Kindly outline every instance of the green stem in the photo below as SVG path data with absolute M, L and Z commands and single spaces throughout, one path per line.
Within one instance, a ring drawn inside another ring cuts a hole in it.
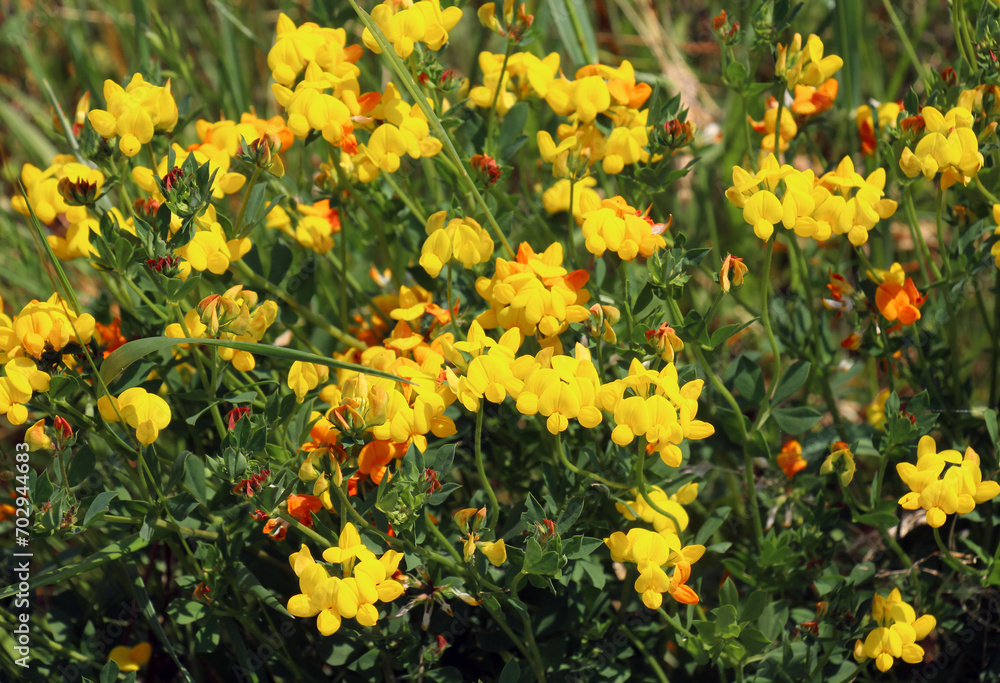
M 557 434 L 556 438 L 558 458 L 565 467 L 579 476 L 586 476 L 602 484 L 611 488 L 622 489 L 628 489 L 629 486 L 610 481 L 596 474 L 580 468 L 572 464 L 565 455 L 561 440 L 561 434 Z
M 643 656 L 646 661 L 653 670 L 657 680 L 661 683 L 670 683 L 661 665 L 642 641 L 622 622 L 618 626 L 633 645 Z
M 425 518 L 426 526 L 434 537 L 442 544 L 456 563 L 461 564 L 464 560 L 455 547 L 448 540 L 432 520 L 429 513 L 425 512 Z
M 931 280 L 928 274 L 928 266 L 933 273 L 936 280 L 941 280 L 941 273 L 937 266 L 932 259 L 930 251 L 920 229 L 916 211 L 913 203 L 911 187 L 907 187 L 904 191 L 903 198 L 904 210 L 913 238 L 919 247 L 922 255 L 923 259 L 920 263 L 922 274 L 926 285 L 931 285 Z
M 456 319 L 457 315 L 453 307 L 452 289 L 453 269 L 453 264 L 449 260 L 448 267 L 448 271 L 446 285 L 446 296 L 451 325 L 454 331 L 456 341 L 464 339 L 464 335 L 459 327 Z
M 978 576 L 978 573 L 971 567 L 956 560 L 951 552 L 945 545 L 940 535 L 939 529 L 935 527 L 933 531 L 934 538 L 943 559 L 951 568 L 963 574 L 970 576 Z
M 496 526 L 499 514 L 499 506 L 496 495 L 492 487 L 486 474 L 482 454 L 481 441 L 483 418 L 483 406 L 481 405 L 477 413 L 476 422 L 474 444 L 475 459 L 477 471 L 490 503 L 488 528 L 497 536 Z
M 153 524 L 155 527 L 179 533 L 188 536 L 194 537 L 213 542 L 218 540 L 218 534 L 210 531 L 183 526 L 178 524 L 161 519 L 157 519 Z M 106 514 L 101 517 L 102 521 L 114 524 L 126 524 L 138 526 L 143 524 L 143 519 L 114 515 Z
M 946 197 L 946 193 L 938 184 L 935 214 L 936 228 L 938 243 L 938 250 L 942 257 L 945 268 L 946 277 L 950 282 L 952 271 L 949 250 L 945 241 L 942 216 L 943 208 Z
M 486 141 L 483 149 L 492 152 L 493 133 L 497 116 L 496 108 L 501 92 L 504 88 L 507 65 L 515 45 L 508 39 L 502 66 L 498 78 L 498 82 L 492 100 L 490 109 L 487 115 L 487 126 Z
M 235 238 L 240 239 L 246 236 L 242 233 L 243 221 L 252 191 L 258 179 L 261 169 L 259 166 L 255 166 L 252 174 L 246 188 L 236 220 L 233 232 Z
M 909 38 L 909 33 L 900 20 L 893 7 L 890 0 L 882 0 L 883 5 L 912 64 L 919 75 L 925 86 L 933 82 L 929 74 L 925 69 L 916 52 Z
M 769 306 L 770 280 L 771 266 L 774 247 L 774 239 L 768 241 L 764 267 L 762 271 L 761 318 L 772 351 L 774 362 L 771 391 L 765 392 L 765 400 L 776 388 L 781 375 L 781 362 L 780 351 L 771 324 Z
M 411 212 L 421 225 L 426 225 L 427 221 L 427 216 L 419 206 L 412 198 L 409 194 L 404 192 L 391 173 L 380 174 L 390 186 L 398 197 Z
M 625 312 L 627 328 L 626 333 L 626 342 L 628 347 L 631 347 L 631 341 L 634 324 L 630 296 L 630 280 L 626 262 L 620 262 L 617 269 L 622 288 L 623 296 L 622 306 Z M 681 319 L 681 317 L 677 321 L 678 325 Z
M 992 345 L 990 363 L 990 383 L 989 406 L 995 409 L 997 404 L 997 381 L 998 361 L 1000 361 L 1000 338 L 996 335 L 991 335 Z M 1000 331 L 1000 269 L 995 273 L 994 290 L 993 331 Z
M 563 3 L 570 20 L 575 35 L 588 64 L 593 64 L 597 63 L 597 55 L 591 53 L 590 46 L 584 35 L 581 21 L 577 14 L 575 3 L 571 0 L 564 0 Z

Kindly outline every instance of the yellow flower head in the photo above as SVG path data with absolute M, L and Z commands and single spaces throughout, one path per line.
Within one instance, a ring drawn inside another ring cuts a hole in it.
M 90 110 L 88 117 L 95 130 L 104 138 L 119 136 L 119 147 L 126 156 L 135 156 L 143 144 L 148 144 L 155 131 L 171 132 L 178 121 L 178 110 L 170 89 L 170 80 L 162 88 L 145 82 L 141 74 L 135 73 L 125 89 L 110 79 L 105 81 L 104 92 L 107 110 Z
M 98 409 L 105 422 L 119 422 L 119 415 L 123 421 L 136 430 L 136 436 L 143 445 L 151 445 L 157 438 L 160 431 L 168 426 L 171 419 L 170 407 L 162 398 L 139 387 L 135 387 L 125 391 L 116 398 L 108 395 L 102 396 L 98 402 Z

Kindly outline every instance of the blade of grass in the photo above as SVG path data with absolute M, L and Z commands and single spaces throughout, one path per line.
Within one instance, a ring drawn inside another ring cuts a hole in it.
M 33 574 L 28 583 L 31 589 L 62 582 L 94 570 L 107 563 L 121 558 L 142 549 L 148 545 L 148 541 L 142 540 L 137 532 L 117 542 L 112 543 L 85 558 L 71 564 L 48 568 Z M 16 594 L 20 590 L 16 582 L 0 591 L 0 599 L 5 599 Z
M 134 362 L 152 353 L 181 344 L 207 345 L 230 348 L 289 361 L 298 361 L 323 365 L 337 369 L 344 369 L 405 383 L 410 381 L 393 374 L 299 350 L 265 344 L 240 341 L 199 338 L 150 337 L 127 342 L 110 354 L 101 364 L 100 375 L 103 381 L 108 383 Z
M 130 581 L 133 594 L 149 625 L 168 652 L 176 665 L 189 683 L 195 683 L 195 680 L 181 662 L 174 646 L 164 631 L 152 602 L 134 562 L 130 560 L 124 565 Z

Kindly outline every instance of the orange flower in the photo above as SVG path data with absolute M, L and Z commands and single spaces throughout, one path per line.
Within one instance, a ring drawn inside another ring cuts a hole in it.
M 805 85 L 795 85 L 795 99 L 790 106 L 791 111 L 796 115 L 805 116 L 813 116 L 831 108 L 838 92 L 838 81 L 831 77 L 817 88 Z
M 879 310 L 888 321 L 898 321 L 902 324 L 908 326 L 920 319 L 921 315 L 919 309 L 926 299 L 924 295 L 917 291 L 912 279 L 908 277 L 903 285 L 890 281 L 881 282 L 876 292 L 876 304 Z
M 841 341 L 841 347 L 848 350 L 855 351 L 859 349 L 862 341 L 862 337 L 859 333 L 855 332 L 849 335 Z
M 800 444 L 797 440 L 792 439 L 786 442 L 783 446 L 777 458 L 777 462 L 785 474 L 787 478 L 792 479 L 796 474 L 807 466 L 807 462 L 802 456 L 802 448 Z
M 740 287 L 743 283 L 744 277 L 748 271 L 747 266 L 743 264 L 743 259 L 729 254 L 725 258 L 720 271 L 720 284 L 724 293 L 728 293 L 731 287 L 730 278 L 730 271 L 732 271 L 732 285 Z
M 317 496 L 301 494 L 293 494 L 288 497 L 287 502 L 287 506 L 289 514 L 298 518 L 301 524 L 311 528 L 313 525 L 311 514 L 320 511 L 323 506 L 321 500 Z

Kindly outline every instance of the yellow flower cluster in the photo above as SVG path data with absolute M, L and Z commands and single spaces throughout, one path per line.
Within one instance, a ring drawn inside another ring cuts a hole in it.
M 371 17 L 392 45 L 395 52 L 399 57 L 405 59 L 412 53 L 417 43 L 423 43 L 431 50 L 440 50 L 448 41 L 450 32 L 462 17 L 462 10 L 458 7 L 450 7 L 442 9 L 439 0 L 418 0 L 414 2 L 400 2 L 396 0 L 386 0 L 371 10 Z M 373 34 L 365 27 L 362 37 L 365 46 L 377 54 L 381 54 L 381 50 Z
M 345 30 L 322 28 L 312 22 L 297 26 L 283 13 L 276 27 L 276 41 L 267 58 L 275 81 L 271 91 L 287 114 L 289 131 L 302 140 L 312 131 L 319 131 L 325 140 L 349 155 L 334 164 L 362 182 L 371 182 L 382 172 L 393 173 L 399 168 L 403 154 L 415 158 L 435 156 L 443 144 L 429 135 L 429 125 L 420 108 L 403 101 L 394 85 L 389 82 L 384 93 L 361 93 L 358 77 L 361 71 L 355 64 L 362 55 L 361 46 L 347 46 Z M 437 0 L 422 0 L 394 13 L 395 3 L 380 4 L 372 13 L 388 21 L 383 29 L 396 39 L 397 50 L 408 41 L 411 52 L 414 40 L 423 40 L 436 49 L 446 43 L 448 30 L 461 15 L 461 10 L 454 8 L 442 11 Z M 365 127 L 372 131 L 366 142 L 359 143 L 354 133 L 356 125 Z M 365 44 L 372 38 L 365 30 Z
M 149 445 L 157 439 L 159 432 L 167 427 L 171 419 L 171 411 L 166 401 L 156 394 L 151 394 L 140 387 L 134 387 L 125 391 L 116 398 L 109 395 L 102 396 L 98 401 L 98 409 L 103 419 L 110 423 L 118 422 L 119 418 L 136 430 L 136 437 L 143 445 Z
M 337 632 L 345 618 L 354 618 L 361 626 L 374 627 L 378 619 L 377 602 L 389 603 L 405 593 L 405 583 L 395 578 L 403 554 L 389 549 L 379 559 L 363 544 L 354 524 L 347 523 L 340 535 L 337 546 L 326 549 L 322 555 L 324 561 L 331 564 L 340 564 L 343 569 L 342 576 L 332 576 L 324 565 L 316 562 L 307 546 L 302 545 L 300 551 L 290 555 L 289 562 L 298 577 L 301 593 L 291 597 L 287 604 L 288 611 L 295 617 L 317 617 L 316 627 L 322 635 L 327 636 Z
M 327 385 L 320 391 L 320 398 L 332 406 L 324 413 L 314 411 L 310 441 L 301 447 L 308 455 L 299 472 L 302 481 L 315 481 L 321 476 L 316 470 L 325 455 L 337 452 L 347 457 L 340 442 L 344 437 L 363 445 L 358 455 L 358 475 L 379 484 L 392 460 L 404 456 L 411 443 L 423 452 L 428 446 L 428 435 L 442 438 L 456 434 L 455 423 L 443 413 L 457 398 L 444 379 L 445 347 L 453 341 L 450 334 L 438 334 L 439 328 L 450 320 L 450 314 L 434 304 L 424 288 L 403 286 L 397 295 L 377 296 L 375 300 L 385 318 L 373 319 L 373 327 L 358 336 L 372 345 L 367 350 L 337 356 L 341 359 L 404 377 L 411 385 L 347 371 L 339 371 L 336 384 Z M 301 384 L 305 375 L 289 376 L 289 384 L 294 379 Z M 395 326 L 389 330 L 387 320 L 396 320 Z
M 68 202 L 60 188 L 68 183 L 78 188 L 86 188 L 87 193 L 95 198 L 100 195 L 105 179 L 102 172 L 78 163 L 73 155 L 57 155 L 47 169 L 43 170 L 31 164 L 23 164 L 21 177 L 25 195 L 12 197 L 11 204 L 13 209 L 24 216 L 30 216 L 31 210 L 43 225 L 65 222 L 65 230 L 45 236 L 56 256 L 64 260 L 69 260 L 90 255 L 96 251 L 91 246 L 90 231 L 99 232 L 99 222 L 94 218 L 90 217 L 86 206 Z
M 557 335 L 566 330 L 569 323 L 585 321 L 590 317 L 586 305 L 590 294 L 583 288 L 590 276 L 583 270 L 568 272 L 563 266 L 563 251 L 561 243 L 554 243 L 541 253 L 537 253 L 526 243 L 521 243 L 515 261 L 496 258 L 494 275 L 490 278 L 481 277 L 476 280 L 476 291 L 489 303 L 490 308 L 478 317 L 477 321 L 485 329 L 502 328 L 508 330 L 517 328 L 524 337 L 540 333 L 542 345 L 559 345 Z
M 966 449 L 964 458 L 955 450 L 938 451 L 933 437 L 925 434 L 918 443 L 917 464 L 901 463 L 896 465 L 897 473 L 911 491 L 898 500 L 903 509 L 911 510 L 924 509 L 927 523 L 936 529 L 944 524 L 948 515 L 957 513 L 963 515 L 972 511 L 976 505 L 991 500 L 1000 494 L 1000 484 L 993 481 L 983 481 L 979 457 L 971 447 Z M 954 465 L 945 471 L 947 464 Z
M 635 500 L 615 503 L 617 510 L 629 521 L 641 520 L 653 525 L 655 532 L 667 535 L 677 535 L 688 528 L 689 518 L 684 506 L 693 502 L 698 496 L 698 483 L 692 482 L 683 486 L 675 493 L 669 496 L 658 486 L 651 486 L 646 496 L 660 509 L 653 508 L 642 495 L 635 494 Z M 670 514 L 665 515 L 660 510 Z
M 879 625 L 869 633 L 864 642 L 857 640 L 854 647 L 854 657 L 860 663 L 870 658 L 875 660 L 877 668 L 882 672 L 889 671 L 896 658 L 902 658 L 905 663 L 918 664 L 922 662 L 925 654 L 923 648 L 915 643 L 926 638 L 936 625 L 936 620 L 932 615 L 926 614 L 918 618 L 912 606 L 902 600 L 899 588 L 894 588 L 887 598 L 876 594 L 873 599 L 872 616 Z
M 91 110 L 88 115 L 89 120 L 96 132 L 106 139 L 118 136 L 120 149 L 128 157 L 135 156 L 144 144 L 149 143 L 156 131 L 171 132 L 178 121 L 179 113 L 170 89 L 170 81 L 161 87 L 146 83 L 140 73 L 136 73 L 125 88 L 110 80 L 105 80 L 104 91 L 107 110 Z
M 278 229 L 294 238 L 299 244 L 314 251 L 320 255 L 328 253 L 334 246 L 333 235 L 342 231 L 339 211 L 331 207 L 328 198 L 311 204 L 300 203 L 296 205 L 294 214 L 296 217 L 294 227 L 292 217 L 280 206 L 275 206 L 267 216 L 266 227 L 270 229 Z
M 611 439 L 620 446 L 628 446 L 638 437 L 645 437 L 647 454 L 657 453 L 667 466 L 678 467 L 683 457 L 679 445 L 684 439 L 701 440 L 714 434 L 714 427 L 708 423 L 697 419 L 698 401 L 704 382 L 698 379 L 680 386 L 675 365 L 669 362 L 661 371 L 646 369 L 637 359 L 633 359 L 627 377 L 601 385 L 597 401 L 602 410 L 613 414 L 615 426 Z
M 648 259 L 656 250 L 665 246 L 665 240 L 657 230 L 662 231 L 666 228 L 665 224 L 654 224 L 652 220 L 643 216 L 641 211 L 629 205 L 622 197 L 618 196 L 598 202 L 596 196 L 586 195 L 581 198 L 582 228 L 587 250 L 597 257 L 602 257 L 606 250 L 614 251 L 623 261 L 633 261 L 637 256 Z
M 361 114 L 359 79 L 360 70 L 354 63 L 363 55 L 360 46 L 347 46 L 347 35 L 344 29 L 323 28 L 310 21 L 297 27 L 289 17 L 282 12 L 277 22 L 275 43 L 268 53 L 267 61 L 275 83 L 270 86 L 276 99 L 285 109 L 288 119 L 288 127 L 296 137 L 303 139 L 313 130 L 320 131 L 325 140 L 334 145 L 354 145 L 352 116 Z
M 483 84 L 469 89 L 469 99 L 472 104 L 481 108 L 491 108 L 496 97 L 496 111 L 499 116 L 505 115 L 518 101 L 533 97 L 545 97 L 548 86 L 555 78 L 559 70 L 560 58 L 558 53 L 552 53 L 543 58 L 527 52 L 517 52 L 510 55 L 504 69 L 504 53 L 496 54 L 484 51 L 479 54 L 478 61 L 483 77 Z
M 277 317 L 278 305 L 270 300 L 258 304 L 258 294 L 249 290 L 243 290 L 242 285 L 236 285 L 221 295 L 211 295 L 202 300 L 198 307 L 187 312 L 182 323 L 173 323 L 167 326 L 164 332 L 165 336 L 173 338 L 214 338 L 233 341 L 258 342 Z M 223 347 L 218 347 L 219 358 L 231 362 L 236 369 L 250 372 L 255 366 L 255 359 L 250 352 Z M 188 344 L 180 347 L 187 348 Z
M 366 110 L 366 117 L 369 122 L 378 122 L 367 142 L 358 146 L 358 152 L 350 159 L 353 171 L 361 182 L 371 182 L 382 172 L 393 173 L 397 171 L 404 153 L 414 159 L 436 156 L 442 148 L 441 141 L 431 136 L 428 121 L 419 107 L 403 101 L 394 83 L 389 83 L 381 97 L 376 92 L 373 97 L 366 96 L 365 106 L 375 104 L 370 110 Z
M 920 115 L 926 132 L 912 151 L 909 147 L 904 148 L 899 161 L 900 167 L 907 176 L 913 178 L 921 174 L 928 179 L 933 179 L 937 174 L 941 173 L 941 188 L 945 190 L 957 182 L 967 185 L 982 167 L 984 163 L 983 155 L 979 152 L 977 135 L 972 129 L 974 118 L 971 111 L 963 107 L 955 107 L 944 114 L 932 106 L 921 108 Z
M 89 314 L 76 315 L 56 293 L 43 303 L 35 300 L 25 305 L 12 319 L 2 312 L 3 302 L 0 298 L 0 361 L 3 365 L 4 375 L 0 377 L 0 414 L 5 414 L 12 425 L 21 425 L 27 420 L 28 412 L 26 405 L 35 393 L 48 391 L 51 376 L 48 371 L 59 362 L 65 362 L 64 353 L 72 353 L 70 345 L 88 344 L 95 333 L 95 319 Z
M 444 265 L 454 260 L 460 261 L 465 268 L 471 268 L 476 265 L 487 262 L 492 256 L 494 243 L 487 232 L 473 218 L 454 218 L 446 223 L 447 211 L 440 211 L 433 214 L 428 218 L 425 229 L 428 236 L 423 245 L 419 263 L 431 277 L 437 277 Z
M 835 169 L 817 178 L 812 170 L 800 171 L 787 164 L 779 164 L 774 155 L 767 155 L 758 172 L 752 173 L 738 166 L 733 168 L 733 186 L 726 191 L 726 197 L 733 205 L 743 210 L 744 220 L 753 227 L 758 238 L 766 241 L 772 236 L 775 224 L 780 223 L 800 237 L 810 237 L 820 242 L 830 239 L 832 235 L 846 235 L 852 245 L 859 246 L 868 241 L 868 232 L 881 220 L 895 214 L 897 203 L 885 197 L 886 170 L 878 168 L 866 178 L 857 173 L 850 157 L 845 157 Z M 776 192 L 780 184 L 784 191 L 780 198 Z
M 604 540 L 615 562 L 631 562 L 636 564 L 639 572 L 634 588 L 648 609 L 658 609 L 662 603 L 662 597 L 665 592 L 680 604 L 696 604 L 700 601 L 697 593 L 687 585 L 691 572 L 691 565 L 701 558 L 706 548 L 701 545 L 683 546 L 677 534 L 664 534 L 640 528 L 633 528 L 626 533 L 616 532 Z M 666 574 L 664 568 L 672 568 L 671 576 Z
M 787 45 L 778 44 L 776 54 L 775 74 L 786 81 L 788 89 L 792 90 L 799 84 L 818 87 L 825 82 L 843 66 L 843 59 L 835 55 L 824 56 L 824 46 L 822 40 L 814 34 L 809 36 L 803 49 L 801 35 L 796 32 L 791 43 Z

